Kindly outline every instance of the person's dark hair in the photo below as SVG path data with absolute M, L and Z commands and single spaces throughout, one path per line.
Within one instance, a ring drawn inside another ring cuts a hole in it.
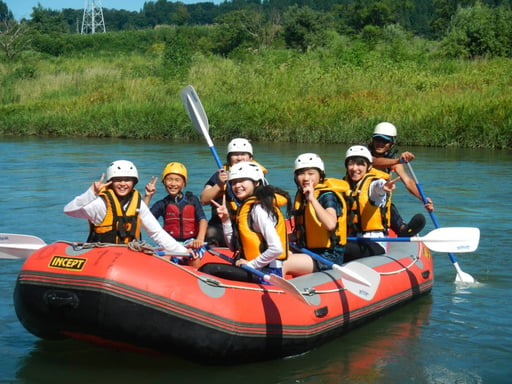
M 278 209 L 274 201 L 276 197 L 274 196 L 277 194 L 284 196 L 287 200 L 286 214 L 288 218 L 292 209 L 290 195 L 284 190 L 280 188 L 270 185 L 266 185 L 264 186 L 260 184 L 256 187 L 254 191 L 254 195 L 266 211 L 270 213 L 273 218 L 277 220 L 277 214 L 276 209 Z

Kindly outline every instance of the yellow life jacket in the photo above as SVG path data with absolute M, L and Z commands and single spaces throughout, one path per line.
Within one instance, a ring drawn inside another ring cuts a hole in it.
M 106 214 L 102 222 L 97 225 L 90 223 L 90 232 L 88 242 L 100 242 L 121 244 L 140 239 L 140 217 L 139 212 L 141 201 L 140 193 L 134 189 L 125 211 L 122 207 L 114 191 L 107 187 L 98 194 L 105 201 L 106 207 Z
M 252 260 L 256 258 L 268 248 L 267 244 L 261 233 L 255 231 L 252 224 L 251 213 L 254 206 L 259 203 L 255 196 L 251 196 L 244 201 L 238 210 L 236 220 L 238 241 L 240 245 L 240 256 L 248 260 Z M 275 228 L 280 238 L 284 252 L 276 258 L 280 260 L 285 260 L 288 256 L 288 240 L 285 219 L 279 208 L 279 202 L 286 204 L 287 200 L 284 196 L 275 193 L 275 210 L 277 214 L 277 221 Z
M 363 233 L 373 231 L 386 231 L 388 227 L 388 220 L 386 217 L 386 207 L 377 207 L 369 198 L 369 189 L 371 182 L 381 177 L 377 177 L 376 173 L 368 172 L 353 188 L 345 193 L 345 197 L 348 209 L 348 222 L 349 230 L 354 233 Z
M 298 246 L 314 249 L 317 248 L 333 248 L 337 245 L 345 246 L 347 239 L 347 226 L 346 215 L 347 209 L 343 193 L 349 190 L 349 185 L 345 180 L 330 178 L 326 178 L 323 183 L 317 184 L 314 189 L 314 196 L 318 199 L 321 194 L 331 192 L 335 194 L 341 204 L 342 214 L 337 218 L 338 222 L 335 230 L 331 231 L 326 230 L 318 219 L 313 207 L 307 200 L 300 190 L 296 194 L 294 203 L 295 221 L 294 233 Z

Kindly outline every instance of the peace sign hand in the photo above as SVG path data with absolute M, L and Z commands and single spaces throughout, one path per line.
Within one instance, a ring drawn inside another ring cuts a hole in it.
M 217 207 L 217 214 L 219 218 L 222 222 L 227 222 L 229 219 L 229 212 L 226 205 L 226 196 L 224 193 L 222 199 L 222 204 L 217 203 L 215 200 L 211 200 L 211 203 Z
M 148 197 L 152 197 L 156 191 L 156 184 L 158 180 L 159 179 L 155 176 L 152 176 L 151 179 L 145 187 L 145 196 Z
M 103 172 L 101 178 L 99 181 L 95 181 L 93 182 L 91 187 L 95 195 L 98 195 L 102 189 L 103 190 L 106 187 L 110 185 L 113 182 L 109 181 L 103 184 L 104 177 L 105 179 L 105 175 Z

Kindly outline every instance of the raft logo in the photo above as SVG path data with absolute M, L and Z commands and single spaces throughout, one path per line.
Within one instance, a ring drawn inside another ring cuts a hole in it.
M 82 258 L 62 256 L 54 255 L 50 261 L 49 266 L 51 268 L 57 268 L 70 270 L 81 271 L 84 267 L 86 263 L 86 259 Z

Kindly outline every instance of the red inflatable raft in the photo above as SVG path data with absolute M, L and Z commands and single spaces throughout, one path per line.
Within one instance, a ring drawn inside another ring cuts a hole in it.
M 331 340 L 355 326 L 432 290 L 434 274 L 431 252 L 420 242 L 390 243 L 387 255 L 364 258 L 343 265 L 366 279 L 370 286 L 345 279 L 335 269 L 286 280 L 296 293 L 278 286 L 234 280 L 223 268 L 224 261 L 208 252 L 202 260 L 204 265 L 198 269 L 173 263 L 167 258 L 135 251 L 123 246 L 84 247 L 64 242 L 58 242 L 39 249 L 26 260 L 17 279 L 14 295 L 15 310 L 20 321 L 28 331 L 41 338 L 54 339 L 68 337 L 88 340 L 117 347 L 156 351 L 211 363 L 234 363 L 270 359 L 303 353 Z M 218 249 L 221 253 L 229 254 L 228 249 Z

